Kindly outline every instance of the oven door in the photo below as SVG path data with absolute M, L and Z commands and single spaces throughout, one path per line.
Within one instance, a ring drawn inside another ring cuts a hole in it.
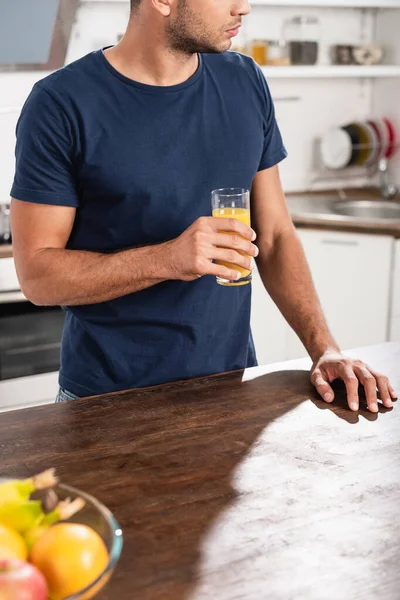
M 60 361 L 60 352 L 62 332 L 65 316 L 61 308 L 57 307 L 38 307 L 26 301 L 0 304 L 0 381 L 59 371 Z

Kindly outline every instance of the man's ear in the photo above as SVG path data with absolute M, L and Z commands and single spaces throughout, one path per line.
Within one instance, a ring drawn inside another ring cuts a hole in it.
M 177 4 L 177 0 L 151 0 L 151 2 L 153 6 L 161 15 L 165 17 L 169 17 L 172 11 L 175 4 Z

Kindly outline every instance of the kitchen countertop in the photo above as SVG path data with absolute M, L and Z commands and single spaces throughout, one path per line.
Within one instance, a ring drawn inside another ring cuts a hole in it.
M 286 195 L 287 202 L 292 219 L 296 227 L 301 228 L 309 228 L 374 234 L 387 235 L 396 237 L 400 237 L 400 220 L 396 222 L 384 220 L 364 220 L 360 218 L 354 218 L 338 215 L 332 209 L 332 203 L 333 199 L 340 199 L 338 194 L 333 191 L 329 192 L 290 193 Z M 346 197 L 350 200 L 355 197 L 367 200 L 379 200 L 381 197 L 378 190 L 369 188 L 361 189 L 345 190 Z
M 0 422 L 0 460 L 2 476 L 26 476 L 54 465 L 63 481 L 92 493 L 112 509 L 124 530 L 124 550 L 112 580 L 98 598 L 102 600 L 261 600 L 336 600 L 340 598 L 399 600 L 400 522 L 400 406 L 374 414 L 363 408 L 356 414 L 347 409 L 342 385 L 338 387 L 336 403 L 328 405 L 319 400 L 308 379 L 309 360 L 305 359 L 211 377 L 2 414 Z M 396 390 L 400 392 L 400 342 L 349 352 L 389 375 Z
M 0 259 L 3 258 L 9 258 L 13 256 L 12 245 L 0 245 Z

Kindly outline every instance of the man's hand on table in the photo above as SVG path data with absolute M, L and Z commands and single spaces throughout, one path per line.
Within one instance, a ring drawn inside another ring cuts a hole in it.
M 390 408 L 393 406 L 392 399 L 396 399 L 396 394 L 391 384 L 386 376 L 372 369 L 362 361 L 350 359 L 335 351 L 328 351 L 315 361 L 311 370 L 311 381 L 321 396 L 326 402 L 330 403 L 334 401 L 334 392 L 330 384 L 335 380 L 339 379 L 343 381 L 346 387 L 348 404 L 351 410 L 356 411 L 359 409 L 359 398 L 358 391 L 360 382 L 364 387 L 368 408 L 372 412 L 378 412 L 378 403 L 377 388 L 384 407 Z

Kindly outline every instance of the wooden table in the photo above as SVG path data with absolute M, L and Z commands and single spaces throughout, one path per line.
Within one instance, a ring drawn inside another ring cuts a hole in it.
M 360 599 L 399 600 L 400 592 L 400 406 L 373 415 L 364 409 L 355 414 L 346 409 L 343 388 L 338 386 L 337 399 L 332 407 L 318 400 L 308 381 L 308 361 L 293 362 L 149 389 L 2 414 L 0 418 L 0 444 L 1 472 L 8 476 L 24 476 L 54 465 L 64 481 L 94 494 L 114 511 L 124 531 L 125 545 L 116 573 L 99 600 L 351 600 Z M 352 353 L 390 375 L 396 390 L 400 392 L 400 344 L 388 344 Z

